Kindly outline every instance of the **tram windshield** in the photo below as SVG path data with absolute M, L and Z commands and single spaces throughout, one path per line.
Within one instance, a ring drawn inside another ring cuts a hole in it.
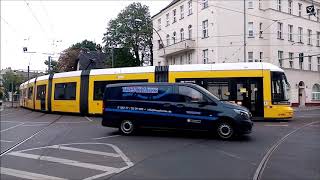
M 272 84 L 271 89 L 272 87 L 272 103 L 275 104 L 289 104 L 289 98 L 290 86 L 288 82 L 284 73 L 282 72 L 272 72 L 271 76 Z

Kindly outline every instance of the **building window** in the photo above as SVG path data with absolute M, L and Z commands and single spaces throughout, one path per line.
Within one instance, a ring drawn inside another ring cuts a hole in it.
M 288 41 L 293 41 L 293 25 L 288 25 Z
M 207 38 L 208 36 L 208 20 L 206 20 L 202 22 L 203 34 L 203 38 Z
M 320 32 L 317 32 L 317 45 L 319 48 L 320 44 Z
M 180 19 L 183 19 L 184 17 L 184 5 L 181 5 L 180 8 Z
M 259 23 L 259 38 L 263 38 L 262 35 L 263 31 L 262 28 L 262 23 Z
M 202 7 L 202 9 L 204 9 L 208 7 L 208 0 L 203 0 Z
M 292 0 L 288 0 L 288 13 L 291 14 L 292 14 Z
M 180 56 L 180 63 L 182 66 L 183 62 L 183 56 Z
M 192 63 L 192 53 L 187 53 L 187 63 L 190 64 Z
M 158 30 L 161 30 L 161 18 L 159 18 L 158 21 Z
M 166 37 L 167 45 L 168 47 L 170 44 L 170 35 L 168 33 Z
M 319 101 L 320 99 L 320 85 L 318 84 L 314 84 L 312 88 L 312 100 L 315 100 Z
M 301 18 L 302 14 L 302 4 L 300 3 L 298 3 L 298 16 L 300 16 Z
M 192 40 L 192 25 L 189 25 L 188 28 L 188 39 L 191 40 Z
M 289 53 L 289 62 L 290 68 L 293 68 L 293 59 L 294 53 L 290 52 Z
M 253 52 L 248 52 L 248 62 L 253 62 Z
M 158 40 L 158 48 L 160 49 L 164 48 L 163 47 L 161 43 L 161 40 Z
M 174 30 L 172 38 L 173 42 L 174 45 L 176 42 L 176 32 Z
M 166 26 L 169 26 L 170 25 L 169 20 L 169 13 L 167 13 L 166 16 Z
M 261 7 L 261 0 L 259 0 L 258 2 L 259 10 Z
M 318 69 L 319 73 L 320 71 L 320 57 L 317 57 Z
M 69 83 L 56 83 L 55 86 L 54 99 L 57 100 L 76 100 L 76 82 L 71 82 Z
M 300 58 L 299 59 L 299 69 L 303 70 L 303 61 L 300 60 Z M 303 53 L 299 53 L 299 55 L 300 56 L 300 54 L 304 54 Z M 302 56 L 302 58 L 303 58 L 303 57 Z
M 204 49 L 206 50 L 203 50 L 203 63 L 206 64 L 208 63 L 208 49 Z
M 262 62 L 263 62 L 263 52 L 260 52 L 259 55 L 259 61 Z
M 312 37 L 311 39 L 312 30 L 308 29 L 307 32 L 308 30 L 308 45 L 312 45 Z
M 176 9 L 174 9 L 173 12 L 173 23 L 177 22 L 176 21 Z
M 283 51 L 278 51 L 278 56 L 279 66 L 282 67 L 283 67 Z
M 317 21 L 320 22 L 320 9 L 317 9 Z
M 253 2 L 254 1 L 250 0 L 248 2 L 248 9 L 253 9 Z
M 253 22 L 248 22 L 248 37 L 253 37 L 254 32 L 253 29 Z
M 189 0 L 188 3 L 188 15 L 191 15 L 192 13 L 192 0 Z
M 282 38 L 283 35 L 283 31 L 282 33 L 283 29 L 283 23 L 279 22 L 278 23 L 277 37 L 279 39 L 283 39 L 283 36 Z
M 308 70 L 310 70 L 311 72 L 312 68 L 312 56 L 309 56 L 308 59 Z
M 303 32 L 303 28 L 302 27 L 298 27 L 298 37 L 299 43 L 302 43 L 303 41 L 303 35 L 302 37 Z
M 180 30 L 180 35 L 181 39 L 179 40 L 183 41 L 184 39 L 184 29 L 182 27 Z
M 277 10 L 280 11 L 281 11 L 281 0 L 277 0 Z

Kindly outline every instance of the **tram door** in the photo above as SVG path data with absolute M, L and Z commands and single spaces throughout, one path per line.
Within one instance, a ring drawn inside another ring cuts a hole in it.
M 243 79 L 239 81 L 236 82 L 236 94 L 237 92 L 236 101 L 237 103 L 248 108 L 253 115 L 253 116 L 258 117 L 263 117 L 263 92 L 262 79 L 260 78 L 250 78 L 246 79 Z
M 38 85 L 37 94 L 37 98 L 41 99 L 40 100 L 40 107 L 41 111 L 45 111 L 46 109 L 46 85 L 40 85 L 39 87 Z

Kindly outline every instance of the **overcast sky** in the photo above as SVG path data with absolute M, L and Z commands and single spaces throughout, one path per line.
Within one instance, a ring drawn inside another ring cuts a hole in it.
M 109 1 L 105 0 L 95 1 L 63 1 L 59 0 L 55 1 L 34 1 L 36 0 L 17 1 L 1 0 L 1 69 L 9 67 L 16 69 L 26 69 L 29 62 L 31 70 L 44 70 L 47 68 L 43 62 L 49 56 L 45 53 L 58 53 L 72 45 L 85 39 L 93 41 L 97 43 L 102 43 L 103 32 L 105 33 L 109 19 L 114 19 L 121 10 L 134 1 Z M 168 0 L 154 0 L 152 1 L 138 1 L 150 7 L 151 16 L 155 14 L 171 2 Z M 27 54 L 23 53 L 23 47 L 28 47 L 28 52 L 37 52 Z M 56 54 L 55 59 L 59 57 Z

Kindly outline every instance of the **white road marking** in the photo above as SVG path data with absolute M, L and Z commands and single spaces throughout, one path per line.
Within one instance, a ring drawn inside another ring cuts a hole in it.
M 96 140 L 109 138 L 121 136 L 122 135 L 112 135 L 110 136 L 101 137 L 97 138 L 92 138 Z
M 88 121 L 80 121 L 78 122 L 56 122 L 56 124 L 69 124 L 69 123 L 71 124 L 76 123 L 74 124 L 79 123 L 88 123 Z M 24 121 L 25 124 L 48 124 L 52 122 L 36 122 L 28 121 Z M 0 121 L 2 123 L 21 123 L 21 121 Z
M 9 153 L 7 154 L 17 156 L 28 158 L 40 160 L 55 162 L 62 164 L 66 164 L 72 166 L 77 166 L 79 167 L 92 169 L 106 171 L 101 174 L 99 174 L 86 178 L 86 180 L 91 180 L 105 176 L 110 175 L 108 174 L 118 173 L 133 166 L 134 164 L 118 147 L 112 144 L 102 143 L 71 143 L 67 144 L 63 144 L 47 146 L 22 150 Z M 127 165 L 127 166 L 120 168 L 115 168 L 111 167 L 92 164 L 75 161 L 71 160 L 52 157 L 43 156 L 35 155 L 25 153 L 23 152 L 48 148 L 54 148 L 59 147 L 65 150 L 76 151 L 95 154 L 100 154 L 104 153 L 103 155 L 111 155 L 109 154 L 104 154 L 106 153 L 104 152 L 100 152 L 84 149 L 75 148 L 71 147 L 67 147 L 65 146 L 70 146 L 73 145 L 103 145 L 112 147 L 116 153 L 111 153 L 114 154 L 118 153 L 117 157 L 123 158 L 122 159 Z
M 96 170 L 105 171 L 116 173 L 119 171 L 119 168 L 110 167 L 106 166 L 98 165 L 89 163 L 85 163 L 78 161 L 54 157 L 37 155 L 24 153 L 18 152 L 12 152 L 7 154 L 10 155 L 27 158 L 32 159 L 40 160 L 58 163 L 68 165 L 73 166 L 90 169 Z
M 287 124 L 268 124 L 263 126 L 270 127 L 286 127 L 289 125 Z
M 1 140 L 0 141 L 1 142 L 6 142 L 10 143 L 14 141 Z
M 92 120 L 93 122 L 93 120 L 86 116 L 85 117 L 86 119 L 91 122 Z
M 35 124 L 26 124 L 21 126 L 26 127 L 39 126 L 43 126 L 47 124 L 43 124 L 37 123 Z
M 4 132 L 11 129 L 18 127 L 26 123 L 22 123 L 15 126 L 13 126 L 11 127 L 0 131 L 0 132 Z
M 8 168 L 0 167 L 1 171 L 1 174 L 3 174 L 16 177 L 27 179 L 38 180 L 44 180 L 42 179 L 51 180 L 65 180 L 65 179 L 57 177 L 49 176 L 41 174 L 33 173 L 25 171 L 24 171 L 13 169 Z
M 106 156 L 115 157 L 120 157 L 120 155 L 119 154 L 111 153 L 104 152 L 91 150 L 77 148 L 64 146 L 56 145 L 52 146 L 47 147 L 49 148 L 59 149 L 66 150 L 80 152 L 84 153 L 93 154 Z

